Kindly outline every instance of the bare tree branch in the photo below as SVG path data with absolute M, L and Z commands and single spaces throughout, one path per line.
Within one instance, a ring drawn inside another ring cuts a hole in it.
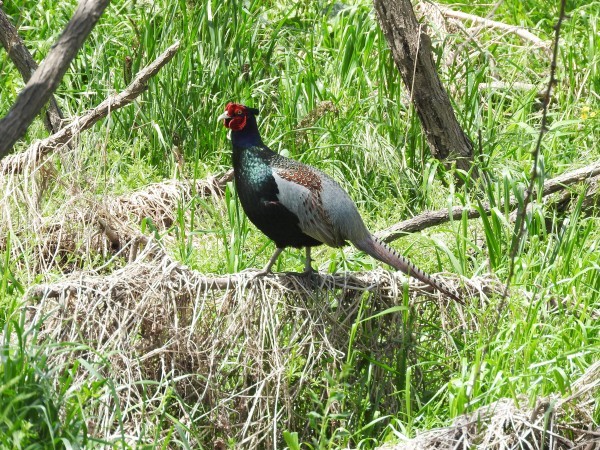
M 391 272 L 381 269 L 366 272 L 330 274 L 317 272 L 308 277 L 300 273 L 282 272 L 256 277 L 257 271 L 250 270 L 228 275 L 205 275 L 177 262 L 170 257 L 159 242 L 144 237 L 142 244 L 146 246 L 136 260 L 108 275 L 85 272 L 74 273 L 66 279 L 55 283 L 35 285 L 28 292 L 28 296 L 34 298 L 55 298 L 66 294 L 85 291 L 94 292 L 107 292 L 101 287 L 110 279 L 125 286 L 130 278 L 141 279 L 140 271 L 146 271 L 150 268 L 164 268 L 163 274 L 169 278 L 186 280 L 185 283 L 172 282 L 173 288 L 189 292 L 191 285 L 195 296 L 206 291 L 230 290 L 238 288 L 255 288 L 260 285 L 288 292 L 292 291 L 307 292 L 314 290 L 326 290 L 341 289 L 360 292 L 378 290 L 389 290 L 391 282 L 402 284 L 406 281 L 410 293 L 431 298 L 440 298 L 439 294 L 429 286 L 413 279 L 400 272 Z M 449 278 L 441 274 L 436 274 L 447 283 L 457 286 L 460 282 L 469 295 L 486 294 L 498 293 L 499 285 L 496 279 L 478 278 L 462 281 L 454 277 Z M 113 281 L 108 281 L 112 289 L 116 287 Z
M 311 286 L 315 289 L 344 289 L 348 291 L 369 291 L 379 288 L 388 288 L 384 280 L 379 286 L 374 280 L 378 275 L 388 273 L 380 268 L 370 272 L 351 272 L 335 274 L 314 273 L 310 279 L 301 273 L 284 272 L 271 274 L 259 277 L 253 277 L 255 272 L 250 271 L 228 275 L 202 275 L 198 273 L 194 275 L 198 288 L 197 293 L 208 291 L 230 290 L 242 287 L 265 284 L 277 288 L 298 289 L 298 286 L 305 285 Z M 38 299 L 45 298 L 57 298 L 67 293 L 87 290 L 94 291 L 102 277 L 82 274 L 77 281 L 61 281 L 51 284 L 42 284 L 32 287 L 28 292 L 28 296 Z M 492 279 L 488 280 L 474 279 L 471 283 L 479 288 L 468 287 L 469 293 L 479 292 L 489 295 L 498 293 L 498 283 Z M 439 294 L 427 285 L 410 278 L 408 288 L 410 293 L 432 299 L 439 298 Z M 390 276 L 401 282 L 408 278 L 400 272 L 389 272 Z M 458 285 L 459 281 L 445 277 L 445 281 Z M 187 269 L 180 267 L 182 271 Z
M 7 52 L 9 57 L 13 62 L 21 74 L 26 84 L 28 82 L 38 66 L 22 40 L 18 34 L 17 30 L 10 21 L 8 17 L 0 7 L 0 41 Z M 61 127 L 63 115 L 53 95 L 51 97 L 47 108 L 43 115 L 43 119 L 46 129 L 51 133 L 57 132 Z
M 477 218 L 481 216 L 481 211 L 478 209 L 455 206 L 450 212 L 446 209 L 434 211 L 427 211 L 411 218 L 395 224 L 375 234 L 386 242 L 391 242 L 401 237 L 406 234 L 421 231 L 430 227 L 449 222 L 451 217 L 454 220 L 459 220 L 465 212 L 469 219 Z M 544 197 L 563 190 L 568 186 L 573 184 L 591 179 L 600 175 L 600 162 L 571 171 L 567 172 L 544 182 L 541 194 Z M 518 204 L 517 200 L 513 197 L 510 201 L 509 205 L 510 209 L 517 208 Z M 491 210 L 490 204 L 485 203 L 482 209 L 487 215 Z M 504 210 L 504 205 L 499 207 Z
M 484 27 L 502 30 L 515 34 L 523 39 L 533 43 L 537 47 L 548 49 L 549 44 L 537 36 L 522 27 L 507 24 L 497 21 L 475 15 L 453 10 L 443 5 L 437 4 L 436 6 L 445 17 L 449 17 L 466 21 L 471 21 Z
M 148 80 L 155 75 L 167 63 L 173 58 L 179 48 L 179 41 L 171 46 L 149 65 L 140 71 L 130 85 L 122 92 L 108 98 L 97 106 L 86 113 L 74 119 L 66 126 L 57 133 L 41 141 L 36 142 L 24 152 L 9 156 L 0 162 L 0 174 L 5 174 L 20 172 L 29 164 L 36 162 L 55 149 L 68 142 L 82 131 L 87 129 L 113 111 L 129 104 L 146 89 Z
M 99 19 L 110 0 L 81 0 L 76 11 L 59 38 L 20 94 L 12 108 L 4 119 L 0 120 L 0 159 L 4 158 L 10 151 L 14 145 L 25 133 L 28 127 L 35 117 L 48 101 L 58 86 L 64 74 L 85 40 Z
M 536 85 L 529 83 L 513 81 L 511 82 L 506 82 L 495 80 L 493 80 L 485 83 L 481 83 L 477 88 L 481 91 L 489 90 L 496 91 L 514 91 L 512 90 L 531 91 L 538 88 Z M 546 93 L 539 90 L 538 89 L 537 94 L 538 97 L 541 97 Z

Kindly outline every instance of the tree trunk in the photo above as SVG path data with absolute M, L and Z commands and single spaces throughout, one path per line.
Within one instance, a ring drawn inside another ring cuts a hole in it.
M 448 96 L 441 83 L 436 71 L 432 56 L 430 39 L 417 20 L 409 0 L 374 0 L 374 5 L 378 20 L 391 50 L 393 58 L 409 91 L 422 125 L 433 156 L 440 160 L 455 161 L 458 169 L 470 171 L 473 155 L 473 144 L 457 121 Z
M 9 57 L 13 62 L 21 74 L 24 81 L 27 83 L 38 66 L 26 47 L 15 28 L 1 8 L 1 1 L 0 4 L 0 42 L 7 52 Z M 51 95 L 48 107 L 43 115 L 44 125 L 51 135 L 60 130 L 63 117 L 62 113 L 56 102 L 55 98 Z

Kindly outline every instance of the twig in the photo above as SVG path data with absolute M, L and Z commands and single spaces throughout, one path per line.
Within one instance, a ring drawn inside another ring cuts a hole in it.
M 537 47 L 547 48 L 548 46 L 546 42 L 527 30 L 521 27 L 507 24 L 497 21 L 475 15 L 453 10 L 447 7 L 438 4 L 437 7 L 444 16 L 467 21 L 471 21 L 480 25 L 486 28 L 500 29 L 501 30 L 513 33 L 525 40 L 532 42 Z
M 478 88 L 480 92 L 481 91 L 515 91 L 513 90 L 529 91 L 536 90 L 536 98 L 540 99 L 544 97 L 545 93 L 545 89 L 539 90 L 536 85 L 530 83 L 520 82 L 512 81 L 514 82 L 493 81 L 488 82 L 480 84 Z
M 98 215 L 97 214 L 96 219 L 101 229 L 106 236 L 110 242 L 113 249 L 119 250 L 121 246 L 118 232 L 115 229 L 110 223 L 103 218 Z
M 0 41 L 7 52 L 8 56 L 13 62 L 21 74 L 24 81 L 27 83 L 38 66 L 19 35 L 17 30 L 10 21 L 4 11 L 0 8 Z M 47 109 L 43 117 L 44 124 L 47 130 L 51 133 L 57 132 L 61 127 L 63 115 L 53 95 L 51 95 Z
M 532 158 L 533 164 L 530 176 L 529 186 L 525 194 L 521 211 L 517 214 L 515 228 L 515 233 L 511 245 L 509 269 L 502 301 L 501 306 L 505 303 L 512 277 L 514 273 L 515 260 L 517 252 L 523 237 L 525 220 L 528 204 L 530 203 L 536 180 L 538 176 L 538 168 L 541 149 L 541 142 L 544 135 L 547 130 L 547 116 L 552 90 L 556 82 L 555 74 L 557 65 L 561 24 L 565 18 L 565 8 L 566 0 L 561 0 L 559 16 L 555 29 L 555 36 L 553 46 L 553 54 L 550 69 L 550 77 L 544 97 L 541 99 L 543 107 L 540 130 Z M 503 309 L 499 308 L 499 315 Z
M 82 131 L 88 129 L 95 123 L 106 116 L 112 111 L 128 105 L 146 89 L 148 80 L 152 77 L 167 63 L 171 60 L 179 48 L 179 41 L 171 46 L 149 65 L 140 71 L 130 85 L 122 92 L 108 98 L 91 110 L 75 119 L 57 133 L 41 141 L 36 142 L 24 152 L 7 157 L 1 161 L 0 174 L 6 175 L 10 173 L 21 172 L 27 165 L 38 161 L 52 151 L 68 142 Z
M 478 88 L 480 91 L 489 90 L 519 90 L 530 91 L 536 88 L 535 84 L 520 82 L 511 82 L 493 81 L 488 82 L 480 84 Z
M 99 19 L 104 10 L 108 6 L 109 0 L 81 0 L 77 9 L 61 35 L 48 54 L 19 95 L 15 103 L 5 118 L 0 121 L 0 159 L 4 158 L 9 152 L 17 141 L 24 135 L 28 127 L 35 117 L 48 101 L 58 86 L 63 76 L 85 40 Z
M 481 215 L 481 210 L 472 208 L 455 206 L 451 209 L 450 214 L 447 209 L 432 211 L 428 211 L 393 225 L 375 235 L 386 242 L 391 242 L 403 236 L 404 234 L 421 231 L 430 227 L 449 222 L 451 217 L 454 220 L 459 220 L 466 212 L 468 219 L 479 218 Z M 572 184 L 588 180 L 600 175 L 600 162 L 594 164 L 564 173 L 552 179 L 545 181 L 540 194 L 545 197 L 562 190 Z M 510 198 L 509 208 L 513 209 L 517 207 L 519 202 L 513 197 Z M 481 209 L 487 214 L 491 213 L 491 208 L 489 204 L 485 203 Z M 501 204 L 500 209 L 505 209 Z
M 555 73 L 558 56 L 558 49 L 560 34 L 560 29 L 565 16 L 565 6 L 566 0 L 561 0 L 559 16 L 555 29 L 555 37 L 553 45 L 553 55 L 550 70 L 550 77 L 545 96 L 542 100 L 543 104 L 542 121 L 541 119 L 540 131 L 533 156 L 533 164 L 531 173 L 529 186 L 525 194 L 523 204 L 517 215 L 514 234 L 511 246 L 509 268 L 503 294 L 498 306 L 495 320 L 490 335 L 491 339 L 483 346 L 482 355 L 475 369 L 475 374 L 474 379 L 479 379 L 482 366 L 487 354 L 490 350 L 490 343 L 497 334 L 501 322 L 501 318 L 508 303 L 508 293 L 514 272 L 516 254 L 522 240 L 524 228 L 525 217 L 528 205 L 531 199 L 535 182 L 538 176 L 538 166 L 541 147 L 541 141 L 546 129 L 547 115 L 551 92 L 555 82 Z

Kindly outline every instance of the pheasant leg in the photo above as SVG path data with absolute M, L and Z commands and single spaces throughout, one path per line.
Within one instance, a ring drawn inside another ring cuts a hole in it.
M 282 248 L 276 248 L 275 252 L 273 254 L 266 265 L 265 266 L 261 271 L 256 274 L 256 276 L 262 276 L 271 273 L 272 266 L 273 266 L 284 249 Z

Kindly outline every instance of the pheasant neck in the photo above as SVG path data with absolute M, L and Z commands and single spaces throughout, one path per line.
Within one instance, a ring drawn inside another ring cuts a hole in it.
M 242 130 L 237 131 L 233 129 L 231 135 L 232 143 L 234 148 L 245 148 L 264 145 L 261 138 L 257 125 L 255 117 L 251 115 L 248 115 L 246 124 Z

